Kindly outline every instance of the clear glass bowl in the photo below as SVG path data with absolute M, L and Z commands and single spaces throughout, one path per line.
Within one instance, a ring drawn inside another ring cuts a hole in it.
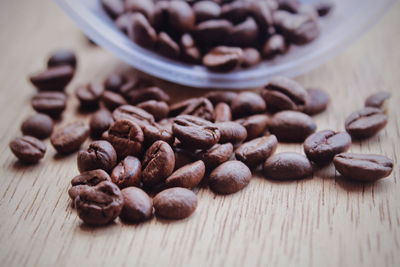
M 64 11 L 75 21 L 82 31 L 98 44 L 135 68 L 149 74 L 165 80 L 184 85 L 201 88 L 241 89 L 258 87 L 266 84 L 269 78 L 276 75 L 283 75 L 291 77 L 304 73 L 320 65 L 337 54 L 374 24 L 396 0 L 337 0 L 333 1 L 335 5 L 333 12 L 326 17 L 321 19 L 321 35 L 313 42 L 307 45 L 299 47 L 292 47 L 288 54 L 280 57 L 273 61 L 264 62 L 252 68 L 237 71 L 224 74 L 210 72 L 205 67 L 185 64 L 165 58 L 153 52 L 140 47 L 134 43 L 118 30 L 102 8 L 99 0 L 55 0 Z M 319 0 L 304 0 L 301 2 L 311 3 Z

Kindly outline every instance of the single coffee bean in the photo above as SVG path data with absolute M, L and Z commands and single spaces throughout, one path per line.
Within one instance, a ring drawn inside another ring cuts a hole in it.
M 148 49 L 152 49 L 155 47 L 157 40 L 157 34 L 153 27 L 150 24 L 148 20 L 143 14 L 139 13 L 134 13 L 130 18 L 132 27 L 131 25 L 128 30 L 128 35 L 134 42 L 143 47 Z
M 116 184 L 120 189 L 127 187 L 133 186 L 140 187 L 141 185 L 141 163 L 139 159 L 135 157 L 131 156 L 127 156 L 112 170 L 111 177 L 112 182 Z
M 247 132 L 247 140 L 251 140 L 263 134 L 265 131 L 270 120 L 269 116 L 265 114 L 258 114 L 254 115 L 237 120 L 235 121 L 245 127 Z
M 300 112 L 294 111 L 282 111 L 277 113 L 272 117 L 270 122 L 269 129 L 271 133 L 275 134 L 279 141 L 299 142 L 303 142 L 308 136 L 315 132 L 317 127 L 315 123 L 312 118 L 305 114 Z
M 136 106 L 144 110 L 153 115 L 155 120 L 158 121 L 167 117 L 169 112 L 169 107 L 167 103 L 166 102 L 153 100 L 147 100 L 149 101 L 141 102 Z
M 142 166 L 142 180 L 145 186 L 151 187 L 157 185 L 161 183 L 173 172 L 175 164 L 175 158 L 174 153 L 170 145 L 165 142 L 160 140 L 152 144 L 147 151 L 143 159 Z
M 219 130 L 221 135 L 220 138 L 219 142 L 221 143 L 225 143 L 229 142 L 233 144 L 238 144 L 242 142 L 246 139 L 247 135 L 247 132 L 245 128 L 240 124 L 236 122 L 229 121 L 227 122 L 220 122 L 215 124 L 216 126 Z
M 217 144 L 207 150 L 199 152 L 199 156 L 205 164 L 208 170 L 211 170 L 222 164 L 230 159 L 233 153 L 233 145 L 230 143 L 227 143 L 223 144 Z
M 108 131 L 108 136 L 107 141 L 109 141 L 112 145 L 116 151 L 119 159 L 122 159 L 129 155 L 135 156 L 141 153 L 142 149 L 142 144 L 144 140 L 143 133 L 139 125 L 132 121 L 128 120 L 118 120 L 113 123 Z
M 226 4 L 222 6 L 221 15 L 221 17 L 226 19 L 236 24 L 241 22 L 245 20 L 249 15 L 251 10 L 251 7 L 249 2 L 241 1 L 233 1 L 233 2 Z
M 257 94 L 253 92 L 241 92 L 243 93 L 239 93 L 233 101 L 231 105 L 232 112 L 234 117 L 238 118 L 264 112 L 266 109 L 266 104 L 262 97 Z
M 307 94 L 308 94 L 303 112 L 309 115 L 314 115 L 320 113 L 326 109 L 329 102 L 329 98 L 328 94 L 324 91 L 319 89 L 307 89 Z
M 372 136 L 376 134 L 386 126 L 387 122 L 387 117 L 381 109 L 375 108 L 367 107 L 355 112 L 348 116 L 345 122 L 345 126 L 346 130 L 353 138 L 360 139 L 367 138 Z
M 347 178 L 359 181 L 366 182 L 373 182 L 377 180 L 381 179 L 390 175 L 392 171 L 394 165 L 392 160 L 382 155 L 366 154 L 342 153 L 335 156 L 333 161 L 336 168 L 340 174 Z
M 228 104 L 222 102 L 217 104 L 214 111 L 215 115 L 215 122 L 224 122 L 231 121 L 232 119 L 232 115 L 230 107 Z
M 146 125 L 153 125 L 155 122 L 153 115 L 142 109 L 134 106 L 128 105 L 123 105 L 114 110 L 112 114 L 115 121 L 120 120 L 128 120 L 133 122 L 137 124 L 141 127 L 143 127 Z
M 162 33 L 159 33 L 156 47 L 156 51 L 160 54 L 166 57 L 173 59 L 177 59 L 179 56 L 180 52 L 180 48 L 178 44 L 166 33 L 164 32 L 160 32 Z
M 239 66 L 242 61 L 243 57 L 243 50 L 240 48 L 232 47 L 220 46 L 213 49 L 204 56 L 202 60 L 204 66 L 210 70 L 216 72 L 227 72 L 231 71 L 235 69 Z
M 351 144 L 351 138 L 349 134 L 345 132 L 335 132 L 331 130 L 325 130 L 318 132 L 311 135 L 305 140 L 304 145 L 304 149 L 305 153 L 309 159 L 319 165 L 324 165 L 330 163 L 335 155 L 344 152 L 348 150 Z
M 334 4 L 332 2 L 328 1 L 321 1 L 323 2 L 318 2 L 315 4 L 315 8 L 318 13 L 319 16 L 322 17 L 323 17 L 329 14 L 333 8 L 334 6 Z
M 24 121 L 21 126 L 21 130 L 24 135 L 27 135 L 35 137 L 39 139 L 44 139 L 50 136 L 53 130 L 54 125 L 53 121 L 49 116 L 45 114 L 38 113 L 36 114 L 31 116 Z
M 77 196 L 78 196 L 81 189 L 87 186 L 95 186 L 100 183 L 104 181 L 111 181 L 110 177 L 104 170 L 98 169 L 97 170 L 93 170 L 85 172 L 82 173 L 74 177 L 71 181 L 71 186 L 69 190 L 68 191 L 70 198 L 74 201 Z
M 210 173 L 209 179 L 210 189 L 216 193 L 223 194 L 229 194 L 234 193 L 239 191 L 248 185 L 252 177 L 251 171 L 245 164 L 240 161 L 227 161 L 219 166 Z
M 379 92 L 372 94 L 366 99 L 365 103 L 365 107 L 382 108 L 385 102 L 391 97 L 391 93 L 386 91 L 379 91 Z
M 245 48 L 243 51 L 243 58 L 242 65 L 240 65 L 244 68 L 249 68 L 254 66 L 260 63 L 261 61 L 261 57 L 260 53 L 257 49 L 253 48 Z
M 298 153 L 290 152 L 284 152 L 273 155 L 266 160 L 263 166 L 263 173 L 267 179 L 282 180 L 287 180 L 302 179 L 307 177 L 312 176 L 313 171 L 312 166 L 309 160 L 303 155 Z
M 237 159 L 243 162 L 251 168 L 255 168 L 261 164 L 275 152 L 277 147 L 278 143 L 276 136 L 271 135 L 269 136 L 265 136 L 254 139 L 243 144 L 235 151 L 235 155 Z
M 221 12 L 221 7 L 216 3 L 213 1 L 205 0 L 203 1 L 199 1 L 195 3 L 194 2 L 193 9 L 195 14 L 196 20 L 196 22 L 200 22 L 218 18 L 220 16 Z
M 120 92 L 121 88 L 127 81 L 126 77 L 121 74 L 117 73 L 111 73 L 107 78 L 104 83 L 105 90 L 106 90 L 119 93 Z
M 66 95 L 60 92 L 39 92 L 39 93 L 35 95 L 32 99 L 31 103 L 33 108 L 34 109 L 38 112 L 46 114 L 54 118 L 55 117 L 59 117 L 66 107 L 66 102 L 67 98 Z
M 68 65 L 75 69 L 77 64 L 77 59 L 75 54 L 72 50 L 64 49 L 59 49 L 55 51 L 50 55 L 50 56 L 47 63 L 48 68 L 59 66 Z
M 103 140 L 98 140 L 100 141 L 95 141 L 90 144 L 87 150 L 79 151 L 77 159 L 78 169 L 81 173 L 87 171 L 98 169 L 102 169 L 109 173 L 114 167 L 117 163 L 117 155 L 115 150 L 112 145 L 108 142 Z
M 187 34 L 183 34 L 181 38 L 179 43 L 180 47 L 181 57 L 183 61 L 193 64 L 197 64 L 200 63 L 201 59 L 201 52 L 197 46 L 196 45 L 194 40 L 190 34 L 186 33 Z
M 91 108 L 97 108 L 98 106 L 99 101 L 103 93 L 104 89 L 101 85 L 93 83 L 91 83 L 84 86 L 80 86 L 76 89 L 75 93 L 77 97 L 80 102 L 81 107 L 84 108 L 90 109 Z
M 268 59 L 272 59 L 279 55 L 282 55 L 287 53 L 289 49 L 289 45 L 283 36 L 279 34 L 275 34 L 268 38 L 268 39 L 265 43 L 262 50 L 262 54 L 264 58 Z
M 169 115 L 171 116 L 186 115 L 190 115 L 198 117 L 209 121 L 213 121 L 214 119 L 214 108 L 212 104 L 208 99 L 203 97 L 198 97 L 200 98 L 193 98 L 182 101 L 171 105 Z
M 248 17 L 246 20 L 234 26 L 225 41 L 228 46 L 247 47 L 256 45 L 256 44 L 258 40 L 259 32 L 258 27 L 255 21 L 252 17 Z
M 168 7 L 168 11 L 169 17 L 168 15 L 169 23 L 170 27 L 175 31 L 182 33 L 191 31 L 194 27 L 196 18 L 193 10 L 189 4 L 185 1 L 173 0 L 171 0 Z
M 125 7 L 125 12 L 138 12 L 144 15 L 151 21 L 154 11 L 154 5 L 153 1 L 145 0 L 124 0 L 126 1 L 121 1 L 125 4 L 124 9 Z
M 155 142 L 159 140 L 166 142 L 171 145 L 174 143 L 175 139 L 172 133 L 172 128 L 171 130 L 163 128 L 162 126 L 158 124 L 153 124 L 155 125 L 147 125 L 143 127 L 143 130 L 145 142 L 147 146 L 151 145 Z
M 200 183 L 204 176 L 205 172 L 205 165 L 203 161 L 200 160 L 182 167 L 172 173 L 165 181 L 167 187 L 173 187 L 194 188 Z
M 123 198 L 120 190 L 117 186 L 112 183 L 108 181 L 104 181 L 94 186 L 82 186 L 82 187 L 75 199 L 75 206 L 77 210 L 78 215 L 83 222 L 90 225 L 104 225 L 109 223 L 119 216 L 123 206 Z
M 273 25 L 272 10 L 268 5 L 268 1 L 254 1 L 249 3 L 249 8 L 250 16 L 254 19 L 258 26 L 260 34 L 261 33 L 270 33 L 270 29 Z
M 125 221 L 130 222 L 137 223 L 145 221 L 151 218 L 153 213 L 153 205 L 152 200 L 145 191 L 139 188 L 135 187 L 130 187 L 122 189 L 121 192 L 124 200 L 124 204 L 122 210 L 120 214 L 120 218 Z
M 89 121 L 90 133 L 91 137 L 96 139 L 97 138 L 101 137 L 102 134 L 109 129 L 112 124 L 113 124 L 114 120 L 111 114 L 108 110 L 104 109 L 100 109 L 91 116 Z
M 222 43 L 229 35 L 233 27 L 232 23 L 226 20 L 220 19 L 214 19 L 199 23 L 195 28 L 193 32 L 193 36 L 197 43 L 204 46 L 214 46 Z
M 168 102 L 170 101 L 170 98 L 161 88 L 152 86 L 153 87 L 148 87 L 137 89 L 129 90 L 128 93 L 125 93 L 126 98 L 127 98 L 129 103 L 133 105 L 139 103 L 150 100 L 154 100 Z M 123 90 L 127 90 L 125 89 L 120 89 Z
M 51 143 L 56 150 L 60 154 L 68 154 L 77 151 L 83 143 L 88 137 L 89 133 L 89 127 L 82 122 L 74 122 L 66 125 L 66 126 L 56 129 L 53 133 L 50 138 Z
M 232 103 L 234 98 L 236 98 L 236 97 L 238 93 L 234 92 L 226 91 L 213 91 L 206 94 L 205 97 L 209 99 L 213 105 L 217 105 L 219 103 L 223 102 L 229 105 Z
M 308 95 L 306 90 L 300 84 L 293 80 L 282 76 L 276 76 L 278 77 L 273 77 L 262 92 L 262 96 L 267 104 L 269 109 L 273 111 L 289 110 L 293 110 L 302 111 L 306 103 L 307 97 Z
M 102 93 L 101 100 L 102 102 L 106 108 L 112 111 L 119 107 L 119 106 L 126 105 L 127 103 L 127 102 L 122 95 L 119 94 L 111 91 L 105 91 Z
M 179 140 L 184 147 L 194 149 L 207 149 L 213 146 L 219 141 L 221 134 L 218 128 L 212 123 L 208 121 L 189 115 L 181 115 L 176 118 L 172 128 L 174 136 L 179 139 Z
M 65 88 L 69 83 L 72 79 L 74 74 L 74 68 L 68 65 L 60 65 L 62 66 L 57 66 L 49 68 L 43 72 L 37 73 L 31 76 L 30 75 L 30 80 L 33 85 L 40 91 L 64 91 Z
M 193 214 L 197 206 L 197 197 L 190 189 L 176 187 L 174 188 L 167 189 L 159 193 L 154 197 L 153 202 L 155 210 L 155 214 L 160 217 L 174 220 L 183 219 L 188 217 Z
M 19 137 L 10 142 L 9 146 L 14 155 L 21 161 L 27 163 L 36 163 L 45 156 L 46 148 L 45 144 L 36 138 L 31 136 L 22 136 L 24 137 Z

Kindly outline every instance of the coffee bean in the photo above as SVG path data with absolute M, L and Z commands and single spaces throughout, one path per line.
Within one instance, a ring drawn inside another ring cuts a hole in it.
M 24 135 L 27 135 L 35 137 L 39 139 L 44 139 L 50 136 L 53 130 L 53 128 L 54 124 L 52 120 L 49 116 L 45 114 L 38 113 L 29 117 L 23 122 L 21 126 L 21 130 Z
M 231 143 L 227 143 L 223 144 L 217 144 L 207 150 L 199 152 L 199 156 L 203 161 L 208 169 L 211 170 L 225 162 L 229 160 L 231 157 L 233 153 L 233 145 Z
M 187 2 L 183 1 L 175 0 L 171 0 L 168 7 L 168 14 L 169 24 L 174 30 L 175 31 L 182 33 L 191 31 L 194 27 L 196 18 L 193 10 L 189 4 Z
M 241 94 L 240 92 L 232 102 L 231 106 L 232 112 L 234 117 L 239 118 L 255 114 L 264 112 L 266 109 L 266 104 L 264 100 L 258 94 L 251 92 L 242 92 Z
M 232 115 L 230 107 L 228 104 L 222 102 L 217 104 L 214 111 L 215 115 L 215 122 L 224 122 L 231 121 L 232 119 Z
M 246 20 L 234 26 L 231 31 L 228 37 L 225 39 L 226 45 L 231 46 L 243 47 L 254 46 L 258 40 L 259 30 L 258 32 L 258 27 L 255 21 L 252 17 L 248 17 Z
M 375 108 L 367 107 L 355 112 L 348 116 L 345 122 L 345 126 L 346 130 L 353 138 L 360 139 L 367 138 L 372 136 L 376 134 L 386 126 L 387 122 L 387 117 L 382 110 Z
M 121 89 L 121 88 L 127 81 L 126 77 L 121 74 L 117 73 L 112 73 L 112 74 L 108 76 L 104 83 L 105 90 L 106 90 L 119 93 Z
M 271 135 L 269 136 L 265 136 L 254 139 L 243 144 L 235 151 L 235 155 L 237 159 L 243 162 L 251 168 L 257 167 L 261 164 L 275 152 L 277 147 L 278 143 L 276 136 Z
M 83 143 L 88 137 L 89 133 L 89 127 L 82 122 L 74 122 L 66 125 L 66 126 L 56 129 L 51 136 L 50 141 L 53 146 L 59 154 L 68 154 L 77 151 Z
M 276 76 L 278 77 L 273 77 L 262 92 L 262 96 L 267 104 L 268 108 L 273 111 L 290 110 L 295 110 L 302 111 L 306 103 L 307 97 L 308 95 L 306 90 L 300 84 L 293 80 L 282 76 Z
M 282 55 L 287 53 L 289 48 L 289 44 L 288 44 L 283 36 L 279 34 L 275 34 L 268 38 L 263 47 L 262 52 L 263 57 L 267 59 L 272 59 L 279 55 Z
M 312 166 L 309 160 L 303 155 L 298 153 L 288 152 L 284 152 L 273 155 L 266 160 L 263 166 L 263 173 L 267 179 L 282 180 L 287 180 L 302 179 L 307 177 L 312 176 L 313 171 Z
M 380 91 L 373 94 L 372 94 L 366 99 L 365 103 L 365 107 L 381 108 L 383 107 L 385 102 L 391 97 L 391 93 L 386 91 Z
M 9 146 L 14 155 L 21 161 L 27 163 L 36 163 L 45 156 L 46 148 L 45 144 L 36 138 L 31 136 L 24 136 L 22 137 L 18 137 L 14 139 L 14 140 L 10 142 Z
M 68 65 L 75 69 L 77 64 L 77 59 L 75 54 L 72 50 L 64 49 L 59 49 L 55 51 L 50 55 L 50 56 L 47 63 L 48 68 L 59 66 Z
M 308 136 L 315 132 L 317 127 L 315 123 L 312 118 L 305 114 L 300 112 L 294 111 L 282 111 L 277 113 L 272 117 L 270 122 L 269 129 L 271 133 L 275 134 L 279 141 L 299 142 L 303 142 Z
M 221 17 L 231 21 L 236 24 L 241 22 L 244 21 L 249 14 L 250 12 L 250 6 L 249 2 L 239 1 L 234 1 L 231 3 L 229 3 L 222 6 L 221 15 Z
M 128 30 L 128 36 L 136 43 L 141 46 L 145 48 L 152 49 L 154 48 L 157 41 L 157 34 L 153 27 L 152 27 L 147 19 L 143 14 L 139 13 L 134 13 L 130 18 L 132 27 L 131 25 L 130 30 L 129 32 Z
M 153 115 L 155 120 L 158 121 L 167 117 L 169 112 L 169 107 L 167 103 L 165 102 L 153 100 L 147 100 L 149 101 L 142 102 L 137 105 L 137 107 L 141 108 L 149 113 Z
M 154 6 L 153 25 L 155 29 L 159 32 L 164 30 L 168 30 L 170 28 L 169 21 L 169 15 L 170 15 L 168 10 L 170 3 L 170 1 L 162 0 L 164 1 L 155 1 Z
M 247 132 L 247 140 L 251 140 L 263 134 L 265 131 L 269 123 L 270 119 L 267 114 L 258 114 L 254 115 L 237 120 L 235 121 L 245 127 Z
M 252 177 L 251 171 L 245 164 L 240 161 L 227 161 L 216 168 L 212 172 L 209 177 L 210 189 L 215 192 L 221 194 L 229 194 L 237 192 L 241 190 L 248 185 Z
M 108 131 L 108 136 L 107 141 L 109 141 L 112 145 L 116 151 L 119 159 L 122 159 L 129 155 L 135 156 L 140 154 L 142 150 L 142 144 L 144 140 L 143 133 L 139 125 L 132 121 L 121 119 L 123 120 L 118 120 L 113 123 Z
M 165 181 L 167 187 L 173 187 L 194 188 L 200 183 L 204 176 L 205 172 L 205 165 L 203 161 L 200 160 L 182 167 L 172 173 Z
M 219 130 L 214 124 L 210 122 L 193 116 L 187 115 L 181 115 L 176 118 L 172 128 L 174 136 L 179 139 L 183 146 L 193 149 L 207 149 L 211 147 L 216 144 L 219 140 L 221 135 Z
M 169 115 L 171 116 L 186 115 L 190 115 L 194 116 L 210 121 L 214 120 L 214 108 L 212 104 L 208 99 L 203 97 L 198 97 L 200 98 L 193 98 L 182 101 L 171 105 Z
M 351 139 L 350 135 L 345 132 L 335 132 L 331 130 L 325 130 L 318 132 L 311 135 L 305 140 L 304 145 L 304 149 L 305 153 L 309 159 L 319 165 L 324 165 L 330 163 L 335 155 L 344 152 L 348 150 L 351 144 Z
M 249 68 L 254 66 L 260 63 L 261 61 L 261 56 L 257 49 L 251 48 L 245 48 L 243 51 L 243 61 L 241 66 L 244 68 Z
M 145 186 L 152 187 L 157 185 L 161 183 L 173 172 L 175 164 L 175 158 L 174 153 L 172 149 L 169 144 L 165 142 L 160 140 L 152 144 L 147 151 L 143 159 L 142 166 L 142 180 Z
M 97 170 L 93 170 L 85 172 L 82 173 L 74 177 L 71 181 L 71 186 L 69 190 L 68 191 L 70 198 L 74 201 L 77 196 L 78 196 L 81 189 L 87 187 L 87 186 L 92 187 L 104 181 L 111 181 L 110 177 L 104 170 L 98 169 Z
M 144 126 L 149 124 L 151 125 L 155 123 L 155 121 L 153 115 L 142 109 L 134 106 L 128 105 L 124 105 L 119 107 L 113 111 L 112 115 L 115 121 L 120 120 L 128 120 L 133 122 L 137 124 L 141 127 L 145 127 Z
M 84 221 L 84 223 L 91 225 L 104 225 L 109 223 L 119 216 L 123 206 L 123 198 L 121 192 L 117 186 L 112 183 L 108 181 L 104 181 L 94 186 L 88 186 L 86 185 L 82 187 L 75 199 L 75 206 L 77 210 L 79 218 Z
M 197 206 L 197 197 L 191 190 L 183 188 L 176 187 L 174 188 L 167 189 L 159 193 L 154 197 L 153 202 L 155 210 L 156 215 L 163 218 L 175 220 L 182 219 L 186 218 L 193 214 Z
M 69 83 L 72 79 L 74 74 L 74 68 L 68 65 L 62 65 L 60 66 L 51 67 L 44 71 L 35 74 L 30 76 L 30 80 L 33 85 L 40 91 L 64 91 L 65 88 Z
M 38 112 L 46 114 L 52 117 L 59 117 L 66 107 L 66 102 L 67 98 L 66 95 L 60 92 L 39 92 L 39 93 L 35 95 L 32 99 L 31 103 L 33 108 L 34 109 Z
M 135 157 L 131 156 L 127 156 L 112 170 L 111 177 L 112 182 L 116 184 L 119 188 L 123 188 L 133 186 L 141 187 L 141 163 L 139 159 Z
M 180 48 L 178 44 L 166 33 L 164 32 L 160 32 L 162 33 L 159 33 L 156 47 L 156 51 L 160 54 L 164 56 L 169 58 L 174 59 L 178 58 L 180 53 Z
M 229 142 L 233 144 L 237 144 L 242 142 L 246 139 L 247 135 L 247 132 L 245 128 L 240 124 L 236 122 L 228 121 L 226 122 L 220 122 L 215 124 L 216 126 L 219 130 L 221 135 L 220 138 L 219 142 L 221 143 L 225 143 Z
M 196 21 L 199 22 L 205 21 L 218 18 L 220 16 L 221 12 L 221 7 L 216 3 L 214 1 L 204 0 L 205 1 L 200 1 L 196 2 L 193 6 L 194 14 L 195 12 Z
M 253 17 L 259 28 L 260 34 L 270 32 L 269 29 L 272 27 L 273 23 L 272 15 L 271 11 L 272 9 L 268 6 L 268 2 L 262 1 L 254 1 L 249 3 L 249 8 L 250 16 Z
M 154 87 L 149 87 L 131 90 L 130 89 L 128 93 L 125 93 L 126 98 L 128 99 L 129 103 L 133 105 L 142 102 L 150 100 L 154 100 L 168 102 L 170 101 L 170 97 L 161 89 L 153 86 Z M 125 89 L 120 89 L 123 90 L 127 90 Z
M 232 102 L 235 97 L 236 99 L 236 97 L 238 93 L 234 92 L 226 91 L 213 91 L 206 94 L 205 97 L 209 99 L 213 105 L 217 105 L 218 103 L 223 102 L 229 105 L 231 105 Z
M 127 102 L 120 94 L 110 91 L 105 91 L 102 93 L 101 100 L 102 102 L 106 108 L 112 111 L 119 107 L 119 106 L 126 105 L 127 103 Z
M 181 57 L 183 61 L 194 64 L 198 64 L 201 60 L 201 52 L 197 46 L 196 45 L 194 40 L 190 34 L 186 33 L 187 34 L 183 34 L 181 38 L 179 43 L 180 47 Z
M 100 109 L 95 113 L 91 116 L 89 123 L 90 129 L 90 134 L 92 138 L 97 138 L 101 137 L 102 134 L 109 129 L 112 124 L 113 124 L 114 120 L 111 114 L 108 110 L 104 109 Z
M 152 17 L 154 12 L 154 6 L 153 1 L 145 0 L 124 0 L 126 1 L 122 1 L 125 5 L 125 11 L 130 12 L 139 12 L 144 15 L 145 15 L 150 21 Z
M 104 89 L 101 85 L 92 83 L 91 83 L 84 86 L 80 86 L 76 89 L 75 93 L 79 101 L 82 108 L 88 108 L 86 109 L 94 108 L 98 107 L 98 104 L 101 97 L 103 93 Z
M 146 145 L 151 145 L 155 142 L 159 140 L 165 141 L 166 142 L 171 145 L 173 144 L 175 139 L 172 133 L 172 128 L 171 130 L 167 129 L 164 129 L 161 125 L 155 124 L 153 125 L 147 125 L 143 127 L 143 131 Z
M 303 112 L 309 115 L 314 115 L 320 113 L 326 109 L 329 102 L 329 97 L 325 91 L 318 89 L 307 89 L 307 94 L 308 94 Z
M 341 153 L 335 156 L 333 161 L 336 168 L 340 174 L 347 178 L 359 181 L 366 182 L 373 182 L 388 176 L 391 174 L 393 167 L 393 161 L 385 156 L 369 154 L 342 153 Z
M 102 169 L 109 173 L 114 167 L 117 163 L 117 155 L 115 150 L 112 145 L 108 142 L 103 140 L 98 140 L 100 141 L 95 141 L 90 144 L 87 150 L 79 151 L 77 159 L 78 169 L 81 173 L 87 171 L 98 169 Z
M 237 68 L 240 64 L 242 60 L 243 56 L 243 50 L 240 48 L 232 47 L 220 46 L 213 49 L 204 56 L 202 60 L 204 66 L 208 68 L 209 70 L 217 72 L 228 72 L 233 70 Z
M 120 218 L 125 221 L 130 222 L 137 223 L 142 222 L 151 218 L 153 213 L 153 206 L 152 199 L 148 196 L 146 192 L 139 188 L 135 187 L 129 187 L 122 190 L 121 191 L 124 200 L 124 204 L 122 210 L 120 214 Z

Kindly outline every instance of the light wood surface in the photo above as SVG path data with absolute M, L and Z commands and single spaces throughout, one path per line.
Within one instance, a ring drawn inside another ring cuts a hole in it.
M 398 160 L 400 128 L 400 48 L 400 4 L 396 4 L 384 18 L 367 34 L 334 59 L 308 74 L 297 78 L 303 85 L 321 87 L 327 90 L 333 99 L 326 113 L 315 117 L 319 129 L 327 128 L 341 130 L 346 116 L 363 105 L 364 97 L 378 90 L 389 90 L 394 94 L 388 106 L 389 123 L 385 130 L 375 137 L 361 143 L 355 142 L 350 151 L 383 154 L 393 158 L 396 163 L 394 172 L 389 178 L 367 185 L 348 182 L 337 176 L 332 166 L 317 172 L 312 179 L 288 182 L 274 182 L 256 176 L 246 189 L 234 195 L 218 196 L 206 189 L 198 191 L 199 205 L 194 215 L 186 220 L 171 222 L 155 219 L 141 225 L 126 225 L 117 220 L 115 224 L 95 229 L 82 225 L 70 203 L 67 192 L 71 178 L 77 174 L 76 154 L 58 158 L 47 140 L 48 150 L 44 159 L 37 166 L 25 166 L 18 163 L 8 149 L 10 139 L 20 135 L 19 127 L 22 120 L 33 112 L 28 101 L 36 91 L 27 81 L 28 74 L 43 69 L 48 52 L 56 48 L 65 47 L 74 49 L 79 54 L 79 71 L 68 90 L 71 100 L 62 123 L 76 119 L 87 119 L 87 115 L 78 114 L 73 89 L 79 84 L 102 79 L 115 68 L 125 70 L 130 69 L 101 48 L 90 46 L 74 24 L 50 1 L 1 0 L 0 9 L 0 135 L 1 139 L 0 212 L 0 266 L 262 266 L 400 266 L 400 193 Z M 166 83 L 161 83 L 175 99 L 201 94 L 205 91 L 187 89 Z M 302 151 L 301 145 L 279 145 L 279 151 Z

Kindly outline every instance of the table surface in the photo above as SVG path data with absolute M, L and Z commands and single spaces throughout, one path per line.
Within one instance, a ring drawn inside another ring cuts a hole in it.
M 5 266 L 155 266 L 376 266 L 400 266 L 400 195 L 398 153 L 400 149 L 399 135 L 400 65 L 400 3 L 396 4 L 372 30 L 331 61 L 298 79 L 303 85 L 325 88 L 334 99 L 325 113 L 315 117 L 319 129 L 329 128 L 343 130 L 345 117 L 362 106 L 366 96 L 378 90 L 389 90 L 394 94 L 388 105 L 389 124 L 380 134 L 361 143 L 356 141 L 350 150 L 356 152 L 384 154 L 394 159 L 396 166 L 391 176 L 374 184 L 363 184 L 348 182 L 337 176 L 332 166 L 317 171 L 312 179 L 287 182 L 275 182 L 255 176 L 249 186 L 241 192 L 227 196 L 216 195 L 204 188 L 198 192 L 199 204 L 194 215 L 182 221 L 172 222 L 157 219 L 138 225 L 125 225 L 118 220 L 112 225 L 94 229 L 83 225 L 71 208 L 67 192 L 71 178 L 77 174 L 76 154 L 59 158 L 47 140 L 47 154 L 39 165 L 27 166 L 18 163 L 8 148 L 9 141 L 20 134 L 19 128 L 22 120 L 33 113 L 28 100 L 36 92 L 27 80 L 28 75 L 43 68 L 49 52 L 60 47 L 73 48 L 79 56 L 79 69 L 73 83 L 68 88 L 71 100 L 62 123 L 76 119 L 87 119 L 87 115 L 77 113 L 77 102 L 72 93 L 76 86 L 96 79 L 101 80 L 113 70 L 129 71 L 128 67 L 100 48 L 90 46 L 75 25 L 52 2 L 44 1 L 2 0 L 0 11 L 0 111 L 1 172 L 0 180 L 0 265 Z M 201 90 L 190 90 L 163 82 L 159 82 L 175 99 L 204 94 Z M 301 145 L 279 145 L 278 151 L 302 151 Z

